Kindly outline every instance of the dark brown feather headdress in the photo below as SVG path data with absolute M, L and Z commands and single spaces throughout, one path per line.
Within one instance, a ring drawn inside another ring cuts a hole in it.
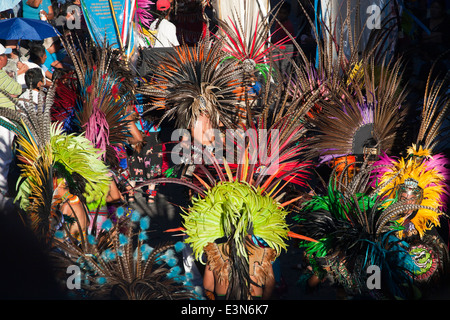
M 230 128 L 235 126 L 238 111 L 237 106 L 242 96 L 242 77 L 240 68 L 236 62 L 229 60 L 223 60 L 225 56 L 219 42 L 201 42 L 191 48 L 185 45 L 176 48 L 176 54 L 170 54 L 161 61 L 159 65 L 152 66 L 154 73 L 153 78 L 142 86 L 137 88 L 137 92 L 149 97 L 152 101 L 152 106 L 144 111 L 143 118 L 153 110 L 163 108 L 165 112 L 161 120 L 176 118 L 176 127 L 190 129 L 201 114 L 205 115 L 210 119 L 213 128 L 225 127 Z
M 323 156 L 322 160 L 326 161 L 332 158 L 349 155 L 362 155 L 365 144 L 378 149 L 378 155 L 381 151 L 388 152 L 394 147 L 402 132 L 401 127 L 405 118 L 407 110 L 404 105 L 405 91 L 401 86 L 400 62 L 396 61 L 393 65 L 389 63 L 377 66 L 372 59 L 364 63 L 364 70 L 360 80 L 349 84 L 347 88 L 343 87 L 319 102 L 323 112 L 310 121 L 315 126 L 312 131 L 318 133 L 311 138 L 309 146 L 312 152 L 309 156 Z

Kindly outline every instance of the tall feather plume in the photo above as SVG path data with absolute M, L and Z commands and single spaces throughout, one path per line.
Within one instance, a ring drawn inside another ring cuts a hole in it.
M 76 74 L 79 84 L 73 88 L 77 90 L 77 100 L 73 116 L 76 120 L 77 127 L 74 131 L 79 133 L 86 132 L 86 137 L 90 139 L 96 148 L 100 148 L 103 152 L 103 156 L 106 162 L 112 166 L 117 165 L 117 156 L 112 146 L 124 142 L 129 135 L 128 124 L 128 107 L 135 101 L 134 92 L 134 86 L 127 60 L 105 43 L 104 47 L 96 44 L 92 41 L 86 43 L 85 47 L 78 52 L 76 51 L 71 37 L 66 37 L 63 42 L 66 49 L 74 62 Z
M 55 96 L 55 87 L 51 87 L 48 91 L 44 101 L 42 91 L 37 105 L 32 100 L 19 99 L 13 100 L 16 104 L 16 110 L 6 110 L 2 107 L 0 113 L 10 121 L 5 123 L 10 130 L 17 134 L 19 146 L 18 153 L 19 166 L 21 170 L 15 201 L 19 201 L 20 208 L 25 212 L 25 219 L 44 244 L 48 244 L 54 231 L 54 227 L 59 223 L 60 218 L 57 207 L 61 200 L 54 197 L 54 183 L 56 179 L 65 178 L 69 186 L 70 191 L 82 198 L 91 197 L 100 190 L 105 191 L 109 186 L 110 181 L 107 175 L 107 168 L 98 158 L 101 154 L 99 150 L 92 147 L 83 136 L 67 135 L 63 134 L 62 123 L 51 123 L 51 110 Z M 88 189 L 83 188 L 88 185 Z
M 108 224 L 97 235 L 91 231 L 84 235 L 81 246 L 74 238 L 55 239 L 54 246 L 60 249 L 52 252 L 53 264 L 56 270 L 66 270 L 69 265 L 76 265 L 80 267 L 82 279 L 82 288 L 78 293 L 88 299 L 152 300 L 178 300 L 193 299 L 197 297 L 188 275 L 181 274 L 178 259 L 175 254 L 177 244 L 161 244 L 154 248 L 149 246 L 145 236 L 149 231 L 148 217 L 142 216 L 135 211 L 129 216 L 123 215 L 125 208 L 119 208 L 122 212 L 115 222 L 107 220 Z
M 175 48 L 176 53 L 167 55 L 158 65 L 151 66 L 155 74 L 152 80 L 137 88 L 136 92 L 148 96 L 152 101 L 152 106 L 143 112 L 144 117 L 156 109 L 165 109 L 160 122 L 167 118 L 176 120 L 176 127 L 190 129 L 201 114 L 207 115 L 214 129 L 224 126 L 228 128 L 234 128 L 237 117 L 237 103 L 241 98 L 242 83 L 241 70 L 235 62 L 228 60 L 223 61 L 224 55 L 220 43 L 199 42 L 193 49 L 185 45 Z
M 309 121 L 314 125 L 312 131 L 318 133 L 309 140 L 309 149 L 308 153 L 310 157 L 320 156 L 325 161 L 342 156 L 355 154 L 355 144 L 358 140 L 358 135 L 365 126 L 371 126 L 370 132 L 368 136 L 376 142 L 376 147 L 385 152 L 391 152 L 401 140 L 402 127 L 405 123 L 407 108 L 402 104 L 406 93 L 401 84 L 401 74 L 399 70 L 399 62 L 377 65 L 372 58 L 363 64 L 364 70 L 359 81 L 352 82 L 334 93 L 330 92 L 326 99 L 322 99 L 317 102 L 322 112 Z
M 432 81 L 431 77 L 435 66 L 434 63 L 429 73 L 426 85 L 422 109 L 420 126 L 416 141 L 416 145 L 421 146 L 425 149 L 432 151 L 440 142 L 448 138 L 448 127 L 443 127 L 444 124 L 449 115 L 450 93 L 448 89 L 450 72 L 446 73 L 443 79 L 439 80 L 437 78 Z

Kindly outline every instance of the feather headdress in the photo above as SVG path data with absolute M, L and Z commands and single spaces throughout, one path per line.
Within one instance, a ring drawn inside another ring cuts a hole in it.
M 450 190 L 448 182 L 450 175 L 450 162 L 443 154 L 435 153 L 436 147 L 446 130 L 442 126 L 448 113 L 449 100 L 447 91 L 446 85 L 448 78 L 441 82 L 434 81 L 430 89 L 429 86 L 430 78 L 428 79 L 420 125 L 415 144 L 407 148 L 405 157 L 396 158 L 385 155 L 381 157 L 379 161 L 374 164 L 378 167 L 373 170 L 373 186 L 384 185 L 384 188 L 379 188 L 380 193 L 390 188 L 391 192 L 387 196 L 394 201 L 398 201 L 397 189 L 408 179 L 413 179 L 423 191 L 423 200 L 415 206 L 417 213 L 411 221 L 421 236 L 432 227 L 439 225 L 439 218 L 446 209 Z M 401 221 L 406 220 L 402 217 Z
M 398 189 L 408 179 L 412 179 L 417 182 L 419 188 L 423 190 L 422 200 L 413 207 L 417 212 L 411 221 L 422 238 L 424 233 L 433 227 L 440 225 L 439 218 L 443 213 L 444 199 L 448 197 L 449 191 L 446 181 L 449 175 L 449 170 L 445 166 L 449 162 L 440 157 L 433 163 L 434 160 L 422 162 L 418 165 L 414 159 L 406 159 L 404 158 L 396 159 L 385 154 L 380 157 L 380 160 L 374 163 L 374 170 L 373 183 L 379 193 L 384 193 L 386 198 L 391 200 L 389 203 L 402 203 L 399 198 Z M 407 217 L 403 217 L 398 220 L 399 223 L 403 223 Z M 442 165 L 437 165 L 439 161 Z
M 77 105 L 72 117 L 76 119 L 76 133 L 85 132 L 85 136 L 98 148 L 103 151 L 103 157 L 110 166 L 116 166 L 118 162 L 114 145 L 123 143 L 129 135 L 128 124 L 129 124 L 127 107 L 135 102 L 133 78 L 124 58 L 116 51 L 109 47 L 102 47 L 91 41 L 86 44 L 86 48 L 76 51 L 72 38 L 67 37 L 63 43 L 74 64 L 77 77 L 79 83 L 77 87 Z
M 193 199 L 192 204 L 182 216 L 184 220 L 183 225 L 187 237 L 186 242 L 192 245 L 194 256 L 201 261 L 202 254 L 210 252 L 208 248 L 212 244 L 223 241 L 228 249 L 226 253 L 230 260 L 230 267 L 227 279 L 228 283 L 227 294 L 227 299 L 248 299 L 250 285 L 252 281 L 248 275 L 249 271 L 250 258 L 249 250 L 256 245 L 248 237 L 254 237 L 273 250 L 274 258 L 280 254 L 282 249 L 286 249 L 286 240 L 292 236 L 308 241 L 316 241 L 290 232 L 286 219 L 288 211 L 283 208 L 291 202 L 280 203 L 275 199 L 276 195 L 275 188 L 270 186 L 271 178 L 257 188 L 249 182 L 232 177 L 231 169 L 225 164 L 227 178 L 208 187 L 207 182 L 202 182 L 206 188 L 205 193 Z M 243 179 L 247 173 L 251 174 L 244 165 Z M 208 259 L 215 259 L 208 255 Z
M 325 270 L 336 281 L 342 285 L 349 294 L 367 296 L 374 298 L 406 298 L 412 293 L 405 289 L 412 288 L 413 280 L 414 264 L 408 252 L 408 244 L 395 236 L 398 226 L 385 219 L 386 214 L 383 210 L 383 199 L 376 194 L 368 196 L 364 191 L 368 188 L 367 184 L 370 171 L 362 169 L 349 184 L 342 185 L 342 179 L 338 177 L 335 170 L 330 177 L 327 194 L 314 196 L 311 200 L 303 203 L 301 210 L 293 219 L 298 222 L 298 231 L 304 235 L 318 240 L 318 242 L 301 242 L 300 246 L 305 248 L 307 255 L 317 263 L 315 267 L 317 272 Z M 381 292 L 372 291 L 367 288 L 367 268 L 370 264 L 380 267 L 382 280 Z
M 406 93 L 400 86 L 401 75 L 399 71 L 400 66 L 398 61 L 393 65 L 389 64 L 376 66 L 372 60 L 366 64 L 362 79 L 365 85 L 361 88 L 358 84 L 351 83 L 347 88 L 342 88 L 328 95 L 326 100 L 323 99 L 317 103 L 321 106 L 321 113 L 310 121 L 314 127 L 312 131 L 316 133 L 309 141 L 311 156 L 320 156 L 323 162 L 342 156 L 353 155 L 363 155 L 365 145 L 378 149 L 378 155 L 381 150 L 389 152 L 395 147 L 402 135 L 401 129 L 405 119 L 407 109 L 402 103 Z M 374 69 L 378 69 L 377 75 Z
M 175 118 L 177 128 L 190 129 L 201 114 L 207 116 L 211 122 L 213 128 L 219 128 L 223 126 L 230 128 L 235 127 L 238 111 L 236 106 L 242 97 L 242 77 L 240 69 L 236 62 L 229 60 L 222 61 L 225 57 L 220 44 L 201 41 L 196 46 L 191 48 L 185 45 L 174 48 L 177 53 L 167 55 L 159 64 L 152 67 L 154 74 L 152 80 L 137 88 L 136 92 L 147 96 L 154 101 L 152 107 L 144 111 L 143 117 L 152 110 L 164 108 L 165 112 L 161 120 Z
M 257 70 L 267 79 L 273 68 L 271 62 L 284 58 L 282 53 L 276 53 L 276 49 L 289 40 L 288 36 L 276 43 L 270 43 L 270 30 L 274 20 L 269 21 L 270 12 L 266 12 L 268 8 L 262 8 L 259 1 L 250 1 L 244 0 L 241 4 L 233 3 L 233 7 L 219 11 L 218 23 L 219 22 L 216 38 L 223 40 L 223 50 L 230 56 L 243 64 L 243 71 L 252 77 Z M 277 10 L 275 8 L 270 11 Z
M 20 161 L 21 175 L 18 182 L 16 201 L 20 201 L 20 207 L 25 211 L 33 229 L 42 240 L 47 241 L 51 236 L 54 224 L 58 223 L 59 217 L 56 212 L 56 206 L 63 200 L 54 198 L 54 179 L 65 179 L 69 186 L 69 190 L 80 197 L 91 199 L 106 195 L 109 187 L 110 179 L 107 175 L 108 169 L 100 159 L 101 153 L 99 149 L 93 148 L 90 142 L 82 136 L 64 134 L 60 123 L 51 124 L 50 113 L 55 90 L 54 86 L 48 92 L 45 103 L 41 100 L 37 105 L 30 101 L 20 101 L 10 97 L 11 101 L 16 103 L 17 110 L 1 108 L 0 113 L 10 121 L 0 123 L 18 135 L 18 144 L 22 147 L 19 151 L 18 160 Z
M 254 141 L 242 145 L 238 144 L 242 152 L 238 152 L 236 164 L 229 164 L 225 158 L 220 158 L 206 149 L 200 150 L 205 158 L 205 164 L 197 164 L 198 172 L 193 174 L 198 183 L 172 178 L 153 179 L 148 183 L 180 183 L 192 188 L 198 195 L 192 199 L 192 204 L 182 215 L 184 221 L 182 230 L 187 234 L 186 242 L 192 245 L 195 258 L 201 260 L 201 255 L 208 250 L 208 246 L 222 239 L 230 250 L 226 252 L 232 261 L 228 277 L 229 283 L 227 297 L 233 299 L 248 299 L 248 288 L 251 282 L 248 276 L 249 264 L 249 243 L 248 234 L 268 244 L 266 245 L 273 250 L 275 257 L 287 246 L 285 242 L 288 237 L 295 237 L 309 241 L 313 240 L 290 232 L 286 220 L 287 211 L 285 207 L 297 199 L 281 202 L 283 198 L 283 188 L 290 182 L 301 184 L 307 174 L 308 164 L 302 164 L 297 158 L 301 152 L 301 147 L 296 146 L 294 137 L 298 137 L 300 131 L 292 130 L 286 136 L 281 145 L 281 156 L 276 153 L 271 155 L 264 164 L 252 161 L 256 159 L 259 148 L 255 148 Z M 266 135 L 260 135 L 259 142 L 272 139 Z M 282 127 L 283 122 L 277 123 Z
M 337 4 L 337 8 L 322 8 L 323 17 L 314 22 L 303 4 L 298 2 L 311 28 L 317 49 L 316 57 L 311 57 L 297 41 L 293 41 L 300 59 L 291 61 L 293 74 L 286 83 L 293 99 L 306 100 L 312 93 L 319 92 L 316 100 L 328 100 L 328 95 L 339 96 L 341 90 L 347 91 L 349 84 L 363 90 L 365 86 L 365 80 L 371 80 L 368 87 L 367 99 L 371 99 L 370 95 L 374 95 L 373 84 L 375 84 L 375 88 L 380 84 L 384 88 L 379 90 L 378 95 L 384 94 L 384 89 L 388 89 L 386 94 L 390 94 L 391 90 L 397 90 L 397 97 L 401 96 L 398 85 L 401 78 L 395 74 L 399 68 L 399 63 L 390 64 L 393 73 L 387 73 L 388 69 L 385 63 L 387 54 L 384 45 L 389 38 L 389 34 L 391 30 L 390 19 L 386 19 L 381 22 L 380 29 L 370 33 L 367 42 L 363 44 L 364 29 L 367 24 L 358 22 L 360 6 L 352 7 L 352 1 L 346 0 L 338 4 L 329 2 L 330 6 Z M 384 80 L 377 80 L 377 70 L 379 65 L 386 72 Z M 316 113 L 320 114 L 321 106 L 315 103 L 314 108 L 308 116 L 313 118 Z M 364 79 L 364 73 L 374 73 L 371 79 Z M 330 13 L 342 11 L 342 17 L 338 12 L 334 16 Z M 390 87 L 383 84 L 391 80 Z
M 66 270 L 69 265 L 77 266 L 81 269 L 80 279 L 80 289 L 73 292 L 86 299 L 154 300 L 174 300 L 198 298 L 188 275 L 181 274 L 181 269 L 178 262 L 177 253 L 185 246 L 181 243 L 162 245 L 151 248 L 146 240 L 150 225 L 148 216 L 142 216 L 139 212 L 135 211 L 128 215 L 123 207 L 119 207 L 116 213 L 117 221 L 109 220 L 104 221 L 100 233 L 96 234 L 91 232 L 82 236 L 81 241 L 77 241 L 69 236 L 62 229 L 55 234 L 54 246 L 59 249 L 51 253 L 56 270 Z

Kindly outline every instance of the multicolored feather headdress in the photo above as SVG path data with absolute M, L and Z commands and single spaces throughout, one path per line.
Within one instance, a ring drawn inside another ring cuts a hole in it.
M 450 187 L 448 182 L 450 177 L 450 163 L 443 153 L 434 154 L 433 150 L 438 144 L 443 123 L 448 113 L 449 100 L 448 93 L 441 91 L 447 89 L 445 85 L 447 78 L 442 82 L 434 82 L 430 89 L 427 83 L 420 127 L 415 144 L 407 148 L 405 157 L 396 158 L 383 155 L 374 165 L 376 166 L 373 172 L 373 186 L 378 188 L 379 192 L 391 190 L 386 196 L 394 202 L 399 200 L 398 188 L 409 179 L 414 179 L 423 191 L 423 198 L 414 209 L 418 211 L 411 221 L 421 236 L 434 226 L 440 225 L 439 217 L 443 215 L 446 208 L 450 193 Z M 406 217 L 399 220 L 404 221 Z
M 286 219 L 288 212 L 285 207 L 299 198 L 282 202 L 284 195 L 284 189 L 288 183 L 302 184 L 306 178 L 309 164 L 300 162 L 299 157 L 303 148 L 296 144 L 304 131 L 295 128 L 289 121 L 291 114 L 285 117 L 273 122 L 274 116 L 257 123 L 263 128 L 262 124 L 274 129 L 278 128 L 280 132 L 252 136 L 249 142 L 237 143 L 238 155 L 231 158 L 234 163 L 227 163 L 227 157 L 222 158 L 213 154 L 206 147 L 199 150 L 205 161 L 196 165 L 198 170 L 193 174 L 198 183 L 171 178 L 154 179 L 148 183 L 179 183 L 187 186 L 199 194 L 192 199 L 192 204 L 182 215 L 184 220 L 182 229 L 187 236 L 186 242 L 192 246 L 195 258 L 200 260 L 208 245 L 223 240 L 230 249 L 229 254 L 232 261 L 232 270 L 229 276 L 230 281 L 229 292 L 231 297 L 247 299 L 246 288 L 250 281 L 244 274 L 248 274 L 249 259 L 248 248 L 248 235 L 256 237 L 273 249 L 276 257 L 286 246 L 287 237 L 295 237 L 309 241 L 316 241 L 290 232 Z M 275 144 L 270 135 L 280 137 L 280 148 L 263 162 L 256 161 L 260 148 L 265 149 L 257 143 Z M 241 292 L 236 297 L 232 293 Z
M 301 210 L 293 219 L 298 222 L 298 231 L 304 235 L 318 240 L 318 242 L 301 242 L 300 246 L 304 248 L 308 257 L 312 259 L 316 274 L 328 273 L 336 281 L 342 285 L 348 294 L 374 298 L 398 298 L 403 299 L 409 296 L 413 281 L 414 264 L 408 252 L 408 244 L 395 236 L 398 226 L 385 217 L 389 214 L 383 208 L 384 199 L 376 194 L 367 195 L 369 176 L 371 171 L 364 167 L 355 176 L 351 182 L 342 184 L 343 180 L 337 175 L 335 169 L 331 174 L 326 195 L 316 195 L 310 200 L 302 204 Z M 370 290 L 367 286 L 367 267 L 374 264 L 380 268 L 383 284 L 380 291 Z
M 53 86 L 47 94 L 45 103 L 41 100 L 37 106 L 31 101 L 24 102 L 10 98 L 16 105 L 17 110 L 0 108 L 1 115 L 9 120 L 9 123 L 2 120 L 1 124 L 18 135 L 18 143 L 21 147 L 18 157 L 21 176 L 17 184 L 18 186 L 16 201 L 20 201 L 20 207 L 24 210 L 32 228 L 44 243 L 50 239 L 54 231 L 53 227 L 59 222 L 60 217 L 55 210 L 57 205 L 63 200 L 54 198 L 54 180 L 65 179 L 71 192 L 83 199 L 91 201 L 99 197 L 105 196 L 109 189 L 110 179 L 107 175 L 109 169 L 100 159 L 101 151 L 93 147 L 90 141 L 82 136 L 64 134 L 61 123 L 51 123 L 50 115 L 55 89 Z
M 242 77 L 240 69 L 237 63 L 230 60 L 222 61 L 225 56 L 218 41 L 213 43 L 202 41 L 194 47 L 180 46 L 175 48 L 176 53 L 167 55 L 158 64 L 151 67 L 154 73 L 152 79 L 136 89 L 137 92 L 149 97 L 152 101 L 152 107 L 145 110 L 143 116 L 157 109 L 165 109 L 161 121 L 167 119 L 175 119 L 177 128 L 191 129 L 201 114 L 207 116 L 211 122 L 212 128 L 217 129 L 221 127 L 232 128 L 236 126 L 236 122 L 238 110 L 237 106 L 242 94 Z
M 444 214 L 442 210 L 446 204 L 445 200 L 448 196 L 449 192 L 447 181 L 449 175 L 448 162 L 442 157 L 437 156 L 439 159 L 434 159 L 429 162 L 425 160 L 418 165 L 414 159 L 408 159 L 402 158 L 398 159 L 392 158 L 385 154 L 380 156 L 380 160 L 374 163 L 374 170 L 373 183 L 379 193 L 384 193 L 386 198 L 391 201 L 385 205 L 392 205 L 393 210 L 395 206 L 391 203 L 398 203 L 397 207 L 400 207 L 402 203 L 407 203 L 400 198 L 401 189 L 409 179 L 415 181 L 421 190 L 422 195 L 414 205 L 409 205 L 409 210 L 417 210 L 417 212 L 411 220 L 419 234 L 422 237 L 427 230 L 440 225 L 439 217 Z M 402 224 L 408 217 L 401 217 L 397 221 Z M 408 211 L 404 208 L 403 212 Z M 397 208 L 397 216 L 399 212 Z
M 319 156 L 322 163 L 337 157 L 351 155 L 363 155 L 365 147 L 374 147 L 378 149 L 378 154 L 382 151 L 389 152 L 395 147 L 402 134 L 401 127 L 404 122 L 407 110 L 402 103 L 406 93 L 400 86 L 401 76 L 399 72 L 400 65 L 398 61 L 392 65 L 389 63 L 376 66 L 373 60 L 368 60 L 361 78 L 365 85 L 361 88 L 358 83 L 352 83 L 346 88 L 342 88 L 330 93 L 327 98 L 317 102 L 321 107 L 321 113 L 310 120 L 314 127 L 312 131 L 317 133 L 310 141 L 310 156 Z
M 125 58 L 121 56 L 119 52 L 109 47 L 101 47 L 92 41 L 88 42 L 85 49 L 76 50 L 71 37 L 67 37 L 63 42 L 66 49 L 73 62 L 78 80 L 77 105 L 72 116 L 76 121 L 76 133 L 84 132 L 86 137 L 98 148 L 103 151 L 103 157 L 110 166 L 115 167 L 118 163 L 118 157 L 114 148 L 115 145 L 124 143 L 129 135 L 128 121 L 129 112 L 127 108 L 135 102 L 133 79 Z

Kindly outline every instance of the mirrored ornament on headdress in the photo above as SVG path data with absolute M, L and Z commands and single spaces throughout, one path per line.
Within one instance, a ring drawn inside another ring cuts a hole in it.
M 364 159 L 368 159 L 368 161 L 375 161 L 377 160 L 380 153 L 380 148 L 375 139 L 371 138 L 364 143 L 363 148 L 363 153 Z
M 253 72 L 255 70 L 256 62 L 252 59 L 245 59 L 242 63 L 243 70 L 246 72 Z
M 423 189 L 418 185 L 418 181 L 412 178 L 407 178 L 404 183 L 400 184 L 398 187 L 398 197 L 399 201 L 407 200 L 411 200 L 414 199 L 414 203 L 419 204 L 420 204 L 423 198 Z

